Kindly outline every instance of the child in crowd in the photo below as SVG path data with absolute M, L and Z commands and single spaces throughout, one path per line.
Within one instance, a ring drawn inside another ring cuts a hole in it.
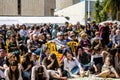
M 114 77 L 119 78 L 119 76 L 114 67 L 112 66 L 111 61 L 112 59 L 110 58 L 112 58 L 109 54 L 105 59 L 104 65 L 102 67 L 102 72 L 95 76 L 102 77 L 110 77 L 113 72 L 113 76 L 116 76 Z

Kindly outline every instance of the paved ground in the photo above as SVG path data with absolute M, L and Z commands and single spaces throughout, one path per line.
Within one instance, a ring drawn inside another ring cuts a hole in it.
M 69 79 L 67 80 L 120 80 L 120 77 L 119 79 L 111 78 L 101 78 L 94 76 L 96 75 L 91 75 L 88 77 L 82 77 L 84 78 L 81 77 Z
M 107 78 L 102 78 L 90 77 L 89 78 L 85 77 L 83 78 L 79 78 L 67 79 L 70 80 L 120 80 L 120 77 L 119 79 Z

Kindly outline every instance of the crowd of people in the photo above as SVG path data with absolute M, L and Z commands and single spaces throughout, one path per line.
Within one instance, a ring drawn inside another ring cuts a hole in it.
M 64 22 L 66 23 L 62 26 L 57 24 L 51 24 L 37 25 L 35 24 L 30 26 L 22 25 L 16 24 L 18 25 L 11 25 L 7 27 L 6 25 L 1 25 L 0 28 L 0 80 L 53 80 L 67 80 L 67 78 L 84 77 L 88 77 L 90 73 L 96 75 L 96 77 L 109 78 L 120 78 L 120 26 L 116 23 L 104 23 L 103 25 L 97 24 L 97 23 L 93 21 L 93 22 L 82 25 L 78 22 L 74 25 L 73 25 L 68 22 Z M 53 41 L 55 46 L 53 47 L 49 46 L 53 44 L 47 44 L 49 43 L 53 43 Z M 58 58 L 58 54 L 60 55 Z

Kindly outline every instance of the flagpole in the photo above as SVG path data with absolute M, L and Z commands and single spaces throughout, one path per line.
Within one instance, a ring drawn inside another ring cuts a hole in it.
M 90 0 L 88 0 L 88 18 L 90 18 Z

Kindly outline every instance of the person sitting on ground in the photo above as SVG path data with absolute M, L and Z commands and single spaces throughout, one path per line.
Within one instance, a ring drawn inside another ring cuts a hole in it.
M 120 30 L 118 30 L 120 29 L 116 30 L 116 35 L 113 36 L 113 43 L 115 46 L 116 47 L 120 45 Z
M 26 40 L 28 36 L 28 31 L 26 25 L 23 24 L 21 27 L 21 30 L 19 31 L 20 37 L 21 35 L 22 40 L 26 41 Z
M 103 56 L 101 54 L 101 48 L 95 48 L 94 51 L 95 54 L 91 56 L 91 62 L 92 68 L 91 66 L 90 70 L 92 73 L 96 73 L 97 74 L 101 72 L 101 70 L 103 63 Z
M 75 54 L 77 55 L 75 55 L 78 60 L 85 71 L 87 71 L 91 65 L 91 61 L 90 63 L 91 59 L 90 61 L 91 58 L 91 55 L 86 53 L 87 52 L 84 52 L 83 48 L 81 46 L 77 46 Z
M 102 77 L 110 77 L 111 73 L 113 73 L 113 76 L 116 76 L 114 77 L 119 78 L 119 76 L 115 69 L 112 65 L 111 62 L 112 64 L 111 60 L 112 62 L 112 58 L 110 55 L 106 56 L 104 64 L 102 67 L 102 72 L 95 76 Z
M 67 51 L 66 52 L 64 55 L 65 55 L 64 64 L 64 71 L 65 69 L 68 73 L 67 77 L 69 78 L 72 77 L 76 77 L 78 73 L 79 74 L 82 76 L 84 75 L 84 70 L 81 65 L 77 59 L 78 58 L 73 57 L 71 52 Z
M 67 80 L 65 79 L 67 78 L 62 76 L 61 68 L 60 70 L 59 66 L 56 55 L 53 53 L 51 53 L 48 57 L 43 60 L 43 66 L 44 64 L 46 68 L 47 68 L 50 75 L 50 80 L 56 79 L 59 80 L 59 79 L 62 80 Z
M 31 76 L 31 80 L 49 80 L 49 75 L 47 70 L 45 66 L 43 65 L 35 65 L 37 66 L 33 66 Z
M 44 34 L 42 33 L 41 33 L 38 35 L 40 47 L 47 42 Z
M 3 68 L 5 69 L 9 67 L 10 66 L 10 62 L 18 59 L 16 58 L 15 54 L 9 53 L 5 58 L 3 64 Z
M 30 58 L 31 60 L 32 62 L 33 60 L 33 65 L 39 65 L 38 58 L 36 54 L 34 53 L 32 53 Z
M 40 63 L 41 65 L 44 58 L 49 56 L 50 50 L 47 45 L 43 45 L 41 50 L 40 59 Z
M 3 63 L 4 65 L 4 59 L 3 52 L 0 52 L 0 70 L 4 70 Z
M 18 45 L 16 41 L 16 37 L 15 39 L 16 35 L 14 34 L 13 33 L 10 37 L 10 41 L 8 45 L 8 50 L 9 48 L 8 52 L 16 55 L 18 60 L 19 60 L 19 56 L 20 52 Z
M 5 76 L 2 70 L 0 70 L 0 80 L 5 80 Z
M 117 50 L 117 54 L 116 52 L 114 60 L 115 66 L 116 71 L 119 73 L 120 76 L 120 48 L 118 46 Z
M 21 73 L 22 75 L 21 70 L 22 69 L 18 68 L 18 63 L 15 59 L 15 61 L 10 62 L 10 64 L 9 68 L 6 68 L 5 71 L 5 80 L 23 80 Z
M 92 48 L 101 47 L 102 47 L 102 43 L 99 37 L 94 37 L 92 42 L 91 45 L 92 43 Z
M 68 33 L 66 33 L 68 32 L 64 33 L 64 39 L 66 43 L 70 41 L 70 39 L 68 37 Z
M 63 38 L 63 33 L 62 32 L 58 32 L 57 34 L 57 38 L 53 39 L 52 41 L 56 43 L 57 49 L 58 51 L 62 52 L 63 49 L 68 47 L 67 43 L 66 42 Z
M 4 39 L 2 35 L 0 33 L 0 50 L 1 48 L 4 52 L 5 48 L 5 44 L 3 39 Z
M 22 57 L 21 62 L 23 69 L 22 68 L 23 74 L 23 78 L 28 79 L 26 80 L 30 80 L 30 76 L 32 67 L 33 67 L 33 61 L 31 61 L 28 55 L 29 54 L 26 54 L 21 57 L 21 59 Z
M 81 47 L 88 48 L 86 47 L 91 47 L 91 44 L 86 33 L 82 33 L 81 36 L 81 38 L 80 43 Z
M 25 41 L 21 40 L 23 39 L 21 38 L 19 33 L 17 33 L 16 36 L 16 40 L 17 44 L 19 47 L 21 54 L 22 55 L 26 53 L 28 51 L 27 46 L 26 47 Z
M 72 31 L 70 31 L 69 35 L 71 36 L 69 37 L 71 41 L 73 41 L 78 42 L 78 38 L 77 40 L 75 33 Z
M 34 54 L 40 55 L 41 48 L 41 44 L 40 46 L 38 39 L 38 35 L 37 34 L 33 34 L 33 40 L 29 42 L 31 43 L 28 44 L 29 47 L 28 47 L 30 51 L 36 53 Z

